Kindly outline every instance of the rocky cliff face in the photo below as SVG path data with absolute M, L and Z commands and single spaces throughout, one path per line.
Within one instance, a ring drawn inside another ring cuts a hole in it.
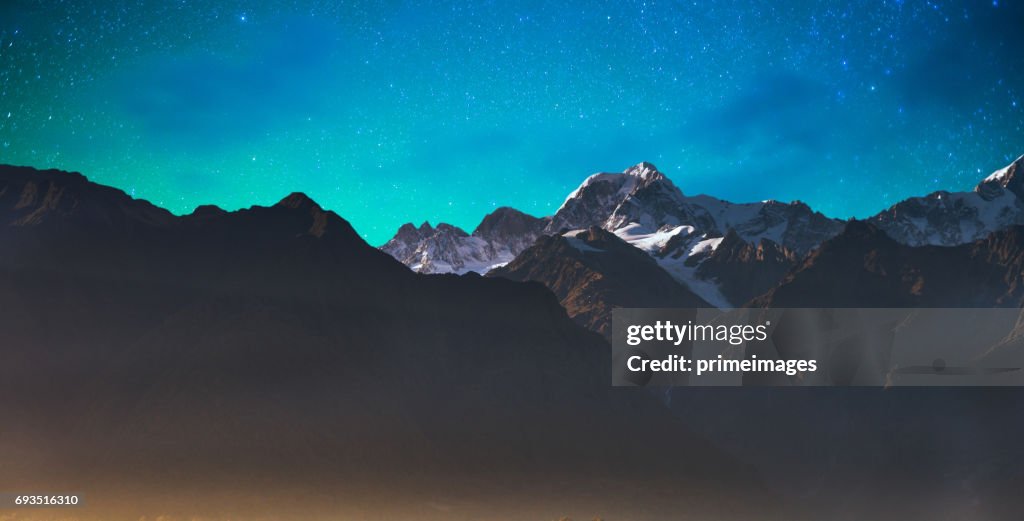
M 530 246 L 542 232 L 547 224 L 548 219 L 534 217 L 509 207 L 501 207 L 486 216 L 473 232 L 473 236 L 480 238 L 488 244 L 491 254 L 495 258 L 503 258 L 513 257 Z
M 649 256 L 626 243 L 613 234 L 600 228 L 592 227 L 587 230 L 543 237 L 506 266 L 494 270 L 487 275 L 521 281 L 534 281 L 542 283 L 556 295 L 569 315 L 580 324 L 609 338 L 611 334 L 611 312 L 614 307 L 651 307 L 684 308 L 705 307 L 709 305 L 671 277 Z
M 568 196 L 554 216 L 544 219 L 533 218 L 510 208 L 503 208 L 486 217 L 471 236 L 459 230 L 455 233 L 441 233 L 426 225 L 419 228 L 407 223 L 382 249 L 417 271 L 431 273 L 465 273 L 471 271 L 483 273 L 510 261 L 542 234 L 554 235 L 597 227 L 616 234 L 628 243 L 649 254 L 676 280 L 701 296 L 703 300 L 719 307 L 738 305 L 719 288 L 715 279 L 695 269 L 731 229 L 745 242 L 757 244 L 764 240 L 778 244 L 797 255 L 803 255 L 840 230 L 843 224 L 813 211 L 803 203 L 782 203 L 775 201 L 744 204 L 735 204 L 708 196 L 686 196 L 652 164 L 644 162 L 619 173 L 601 173 L 590 176 Z
M 511 260 L 537 238 L 546 224 L 546 220 L 530 216 L 511 208 L 503 207 L 486 216 L 474 232 L 469 234 L 457 227 L 442 223 L 435 228 L 425 222 L 418 229 L 410 223 L 403 225 L 392 239 L 382 246 L 381 250 L 393 256 L 415 271 L 423 273 L 484 273 Z
M 723 237 L 732 228 L 744 241 L 753 242 L 768 239 L 799 253 L 805 253 L 825 239 L 838 233 L 842 226 L 840 221 L 829 219 L 800 202 L 788 204 L 775 201 L 741 204 L 732 203 L 704 195 L 686 196 L 665 176 L 649 163 L 641 163 L 620 174 L 603 173 L 593 175 L 571 194 L 552 218 L 547 232 L 597 226 L 627 237 L 639 233 L 668 233 L 683 226 L 688 234 L 708 238 Z
M 823 216 L 799 201 L 789 204 L 772 201 L 744 204 L 736 204 L 703 195 L 686 196 L 665 176 L 649 163 L 641 163 L 620 174 L 604 173 L 593 175 L 571 194 L 552 218 L 546 231 L 551 232 L 596 226 L 612 232 L 630 244 L 652 256 L 665 271 L 713 306 L 730 307 L 743 303 L 734 299 L 753 294 L 738 290 L 735 284 L 728 290 L 719 283 L 729 284 L 721 268 L 700 268 L 701 264 L 718 248 L 724 237 L 732 231 L 736 240 L 756 245 L 766 241 L 779 245 L 796 256 L 802 256 L 842 229 L 842 222 Z M 765 275 L 780 272 L 774 267 L 758 270 Z M 757 264 L 761 259 L 753 255 L 748 261 Z
M 705 195 L 687 196 L 651 163 L 641 163 L 621 173 L 598 173 L 587 178 L 566 200 L 551 219 L 535 219 L 510 209 L 502 209 L 485 219 L 472 235 L 456 229 L 444 232 L 405 225 L 383 249 L 420 272 L 485 272 L 511 260 L 541 233 L 554 235 L 596 227 L 609 231 L 653 257 L 666 272 L 710 304 L 719 307 L 736 306 L 776 284 L 787 269 L 843 229 L 844 222 L 817 213 L 801 202 L 784 203 L 770 200 L 757 203 L 736 204 Z M 1024 181 L 1020 181 L 1024 157 L 984 179 L 971 193 L 936 192 L 925 197 L 907 199 L 867 220 L 899 243 L 914 246 L 930 245 L 953 246 L 985 239 L 990 233 L 1024 223 Z M 715 255 L 724 239 L 728 250 Z
M 777 287 L 752 302 L 756 306 L 779 307 L 1018 307 L 1024 304 L 1024 227 L 1015 226 L 998 231 L 979 241 L 952 247 L 927 246 L 913 247 L 899 243 L 870 223 L 853 220 L 842 234 L 828 241 L 802 261 Z
M 697 266 L 697 275 L 702 279 L 715 281 L 723 295 L 731 302 L 743 303 L 774 288 L 792 268 L 796 266 L 802 257 L 795 252 L 767 239 L 762 239 L 757 245 L 742 240 L 734 230 L 730 230 L 719 245 Z
M 1011 226 L 1024 224 L 1024 191 L 1021 178 L 1024 173 L 1024 155 L 1008 166 L 993 173 L 976 186 L 973 192 L 935 192 L 927 196 L 910 198 L 899 203 L 871 218 L 870 222 L 900 243 L 915 246 L 929 245 L 952 246 L 980 240 L 994 232 Z

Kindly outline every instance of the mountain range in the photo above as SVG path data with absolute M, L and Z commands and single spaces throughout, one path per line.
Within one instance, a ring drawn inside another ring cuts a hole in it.
M 511 262 L 489 272 L 487 276 L 522 281 L 542 281 L 558 298 L 569 315 L 584 326 L 610 338 L 611 304 L 633 307 L 696 308 L 710 305 L 662 270 L 654 259 L 605 229 L 594 226 L 576 233 L 546 235 L 522 252 Z
M 610 314 L 594 315 L 594 309 L 610 309 L 617 306 L 652 307 L 663 301 L 655 294 L 645 303 L 622 293 L 588 289 L 590 267 L 571 275 L 566 266 L 595 253 L 595 249 L 556 247 L 557 242 L 537 237 L 564 236 L 572 243 L 581 232 L 593 238 L 595 228 L 609 232 L 637 250 L 646 253 L 663 273 L 652 267 L 630 271 L 630 280 L 617 282 L 634 288 L 665 285 L 659 281 L 666 273 L 698 301 L 714 307 L 729 308 L 773 301 L 765 295 L 811 258 L 824 243 L 847 234 L 850 223 L 858 223 L 851 235 L 861 234 L 860 224 L 880 230 L 879 240 L 886 238 L 908 247 L 938 246 L 953 247 L 987 239 L 990 235 L 1024 223 L 1024 156 L 982 180 L 972 192 L 935 192 L 927 196 L 907 199 L 863 221 L 843 221 L 822 215 L 801 202 L 784 203 L 772 200 L 739 204 L 704 195 L 687 196 L 651 163 L 641 163 L 620 173 L 599 173 L 586 178 L 551 217 L 532 218 L 505 207 L 494 214 L 515 215 L 516 228 L 502 226 L 502 221 L 488 216 L 480 226 L 490 223 L 486 240 L 478 230 L 471 236 L 443 224 L 434 229 L 406 225 L 382 249 L 420 272 L 470 271 L 543 283 L 558 295 L 571 316 L 595 330 L 606 331 Z M 979 305 L 983 301 L 964 298 L 961 305 Z M 480 255 L 480 251 L 502 252 L 498 255 Z M 580 295 L 587 295 L 588 305 L 581 305 Z M 616 276 L 601 276 L 604 285 Z M 651 276 L 639 283 L 640 272 Z M 868 301 L 852 299 L 848 305 Z M 940 258 L 932 251 L 926 258 Z
M 498 252 L 522 250 L 488 275 L 420 274 L 363 241 L 343 218 L 297 192 L 271 206 L 229 211 L 207 205 L 181 217 L 74 173 L 0 166 L 0 413 L 0 490 L 79 490 L 89 506 L 73 512 L 76 519 L 283 519 L 340 518 L 452 520 L 589 518 L 655 520 L 687 516 L 699 519 L 1018 519 L 1024 396 L 1018 389 L 611 389 L 606 315 L 613 306 L 697 306 L 709 304 L 702 281 L 728 300 L 760 305 L 1021 305 L 1022 229 L 1012 225 L 958 246 L 913 246 L 896 241 L 873 222 L 838 223 L 797 204 L 733 205 L 701 196 L 684 197 L 649 165 L 628 172 L 593 177 L 566 203 L 557 222 L 503 211 L 468 235 Z M 1012 191 L 1014 170 L 979 189 Z
M 509 207 L 502 207 L 487 215 L 471 234 L 457 227 L 441 222 L 436 228 L 425 222 L 418 228 L 410 223 L 403 225 L 392 239 L 380 248 L 419 273 L 450 273 L 463 274 L 469 272 L 485 273 L 491 269 L 508 263 L 520 252 L 532 244 L 544 231 L 549 220 L 534 217 Z
M 780 505 L 748 467 L 687 429 L 652 395 L 618 392 L 610 386 L 609 346 L 601 337 L 571 322 L 553 294 L 539 284 L 473 276 L 421 276 L 362 240 L 346 221 L 298 192 L 273 205 L 230 212 L 208 205 L 181 217 L 68 172 L 0 166 L 0 391 L 2 490 L 74 489 L 91 499 L 90 509 L 78 519 L 154 519 L 187 498 L 193 507 L 228 501 L 237 508 L 241 488 L 260 498 L 248 513 L 258 519 L 316 519 L 341 496 L 348 511 L 329 510 L 332 516 L 386 519 L 489 519 L 499 507 L 508 518 L 551 518 L 573 512 L 602 512 L 620 518 L 652 502 L 661 513 L 681 507 L 713 516 L 736 509 L 723 482 L 743 489 L 751 501 L 738 509 L 752 514 L 764 504 Z M 297 505 L 289 493 L 299 489 L 311 502 Z M 274 515 L 263 511 L 270 498 L 279 498 Z M 135 498 L 137 505 L 117 505 L 117 497 Z

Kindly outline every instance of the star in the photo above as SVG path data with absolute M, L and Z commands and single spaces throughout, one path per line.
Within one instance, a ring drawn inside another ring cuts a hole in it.
M 301 190 L 342 215 L 377 244 L 405 221 L 441 220 L 470 229 L 482 219 L 474 200 L 546 212 L 593 171 L 619 171 L 642 160 L 654 160 L 688 193 L 705 193 L 739 202 L 792 197 L 841 217 L 870 215 L 925 186 L 951 190 L 971 189 L 973 172 L 1000 169 L 1001 158 L 1024 154 L 1020 96 L 1011 86 L 1024 84 L 1024 53 L 1013 22 L 1024 17 L 1024 4 L 994 1 L 891 2 L 853 10 L 814 2 L 728 3 L 611 3 L 597 12 L 578 3 L 502 3 L 486 11 L 456 0 L 386 2 L 371 10 L 341 2 L 253 0 L 228 11 L 215 0 L 190 0 L 186 9 L 179 2 L 130 4 L 65 2 L 51 9 L 31 10 L 0 35 L 0 138 L 5 162 L 80 171 L 105 184 L 135 188 L 139 197 L 168 202 L 170 211 L 186 212 L 203 203 L 236 209 Z M 855 178 L 840 194 L 823 187 L 822 178 Z

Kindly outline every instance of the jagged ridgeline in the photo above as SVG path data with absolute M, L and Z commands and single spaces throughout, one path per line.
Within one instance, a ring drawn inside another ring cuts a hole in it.
M 83 494 L 90 508 L 74 513 L 82 519 L 155 517 L 189 497 L 190 508 L 229 504 L 236 493 L 263 498 L 252 509 L 281 520 L 375 512 L 380 519 L 479 519 L 499 510 L 514 518 L 547 518 L 554 512 L 608 512 L 620 519 L 654 501 L 659 512 L 685 507 L 715 515 L 735 507 L 724 500 L 738 487 L 751 499 L 747 511 L 776 503 L 748 468 L 681 426 L 654 396 L 610 389 L 609 346 L 599 336 L 575 324 L 546 287 L 498 278 L 418 275 L 361 239 L 344 219 L 296 193 L 274 205 L 229 212 L 207 206 L 182 217 L 67 172 L 0 167 L 0 380 L 5 427 L 0 450 L 0 490 L 72 489 Z M 298 490 L 318 502 L 308 506 L 272 499 Z M 423 506 L 448 501 L 455 511 Z
M 574 320 L 607 336 L 612 308 L 704 305 L 724 308 L 785 302 L 802 305 L 889 306 L 918 305 L 966 306 L 1018 304 L 1012 247 L 998 237 L 1024 222 L 1024 191 L 1020 186 L 1022 158 L 982 180 L 972 192 L 939 192 L 907 199 L 862 222 L 864 226 L 880 231 L 878 236 L 904 247 L 910 258 L 889 267 L 888 276 L 911 282 L 865 281 L 869 285 L 846 284 L 879 269 L 871 262 L 872 253 L 888 248 L 887 243 L 867 244 L 860 221 L 849 230 L 846 222 L 824 216 L 800 202 L 784 203 L 776 201 L 736 204 L 706 195 L 686 195 L 650 163 L 641 163 L 620 173 L 598 173 L 587 178 L 551 217 L 533 218 L 506 208 L 486 218 L 487 240 L 479 229 L 471 236 L 443 223 L 436 228 L 407 225 L 382 248 L 415 270 L 428 273 L 477 271 L 499 277 L 542 282 L 555 293 Z M 1000 248 L 1000 260 L 964 273 L 957 251 L 972 249 L 975 259 L 991 258 L 990 248 Z M 821 265 L 823 244 L 832 249 L 853 241 L 860 245 L 858 250 L 845 249 L 843 268 Z M 815 278 L 796 300 L 790 288 L 809 276 L 808 263 L 818 266 Z M 621 240 L 617 242 L 598 236 L 597 229 Z M 643 252 L 652 262 L 640 262 L 634 252 Z M 885 288 L 874 292 L 863 289 L 873 285 Z M 515 214 L 515 220 L 493 218 Z M 937 248 L 964 245 L 961 250 Z
M 479 237 L 539 235 L 491 277 L 417 274 L 390 256 L 364 243 L 345 220 L 298 193 L 274 205 L 230 212 L 208 205 L 181 217 L 71 173 L 0 166 L 0 413 L 5 420 L 0 440 L 0 490 L 76 490 L 89 506 L 72 514 L 80 520 L 150 519 L 170 513 L 213 519 L 554 519 L 561 515 L 650 521 L 688 516 L 698 519 L 924 519 L 941 510 L 981 519 L 1014 519 L 1019 510 L 1022 393 L 1015 389 L 671 390 L 657 394 L 610 388 L 610 348 L 600 335 L 602 318 L 613 305 L 700 305 L 715 293 L 731 301 L 770 270 L 774 280 L 756 305 L 947 304 L 969 293 L 978 305 L 1018 305 L 1021 243 L 1012 220 L 985 239 L 950 248 L 899 243 L 878 223 L 838 223 L 796 204 L 713 205 L 703 196 L 683 196 L 648 164 L 628 173 L 595 175 L 559 210 L 610 208 L 596 223 L 531 219 L 507 210 L 473 232 Z M 1012 166 L 980 187 L 993 202 L 1008 196 L 1017 170 Z M 800 229 L 829 231 L 814 248 L 798 241 Z M 65 511 L 52 511 L 32 519 L 64 519 Z M 932 198 L 940 215 L 948 198 Z

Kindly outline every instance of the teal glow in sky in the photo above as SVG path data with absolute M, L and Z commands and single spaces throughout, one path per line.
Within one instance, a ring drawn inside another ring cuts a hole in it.
M 0 5 L 0 162 L 74 170 L 182 214 L 208 202 L 228 209 L 273 203 L 291 191 L 303 191 L 349 220 L 373 244 L 383 243 L 402 222 L 443 221 L 471 229 L 495 206 L 508 205 L 536 215 L 552 214 L 568 192 L 594 171 L 618 171 L 643 160 L 654 162 L 688 194 L 707 193 L 735 201 L 799 199 L 834 217 L 868 216 L 904 197 L 941 189 L 964 190 L 1024 151 L 1024 7 L 990 2 L 880 2 L 854 8 L 838 2 L 445 2 L 165 1 L 55 2 L 17 0 Z

